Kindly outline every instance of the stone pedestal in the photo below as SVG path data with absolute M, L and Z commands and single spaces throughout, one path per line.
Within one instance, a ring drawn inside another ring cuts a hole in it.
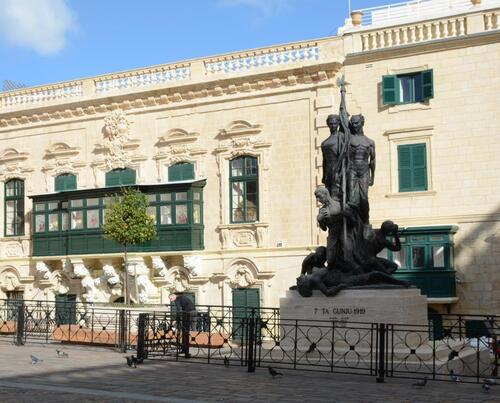
M 312 321 L 365 322 L 370 323 L 402 324 L 419 325 L 427 325 L 427 302 L 426 297 L 420 294 L 420 290 L 416 288 L 395 288 L 389 286 L 382 288 L 361 288 L 343 290 L 334 297 L 327 297 L 318 291 L 314 291 L 312 297 L 304 298 L 295 290 L 288 290 L 286 297 L 280 299 L 280 313 L 281 319 L 294 319 Z
M 300 296 L 296 290 L 288 290 L 286 297 L 280 300 L 280 346 L 284 351 L 296 349 L 303 354 L 314 342 L 317 353 L 326 354 L 334 354 L 342 356 L 354 348 L 358 351 L 368 355 L 377 350 L 378 323 L 395 325 L 390 331 L 391 343 L 398 348 L 402 347 L 406 352 L 407 346 L 417 347 L 427 343 L 429 339 L 426 297 L 421 295 L 418 288 L 401 288 L 390 286 L 379 286 L 375 288 L 362 287 L 344 290 L 334 297 L 327 297 L 315 290 L 312 297 L 306 298 Z

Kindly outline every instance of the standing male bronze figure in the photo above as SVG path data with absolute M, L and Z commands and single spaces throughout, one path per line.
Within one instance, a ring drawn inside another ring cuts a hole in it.
M 375 166 L 375 145 L 373 141 L 364 135 L 363 127 L 364 125 L 364 118 L 362 114 L 352 116 L 350 120 L 351 134 L 349 146 L 349 162 L 347 170 L 347 181 L 348 203 L 351 207 L 355 207 L 364 225 L 369 225 L 369 212 L 368 189 L 374 184 Z

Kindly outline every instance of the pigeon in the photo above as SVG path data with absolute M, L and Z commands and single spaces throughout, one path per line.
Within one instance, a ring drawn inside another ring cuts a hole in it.
M 56 354 L 57 352 L 58 357 L 63 358 L 68 358 L 68 354 L 65 352 L 58 349 L 56 349 Z
M 453 382 L 457 383 L 461 382 L 461 378 L 460 380 L 459 376 L 455 375 L 454 371 L 452 370 L 450 370 L 449 374 L 450 378 Z
M 36 364 L 43 361 L 43 360 L 38 358 L 33 355 L 30 355 L 31 361 L 32 364 Z
M 489 393 L 489 391 L 491 387 L 489 384 L 485 383 L 483 383 L 482 386 L 482 388 L 485 393 Z
M 274 378 L 277 376 L 283 376 L 283 374 L 278 372 L 275 370 L 270 366 L 268 366 L 268 370 L 270 375 Z
M 144 360 L 143 358 L 139 358 L 134 355 L 131 355 L 131 359 L 133 363 L 138 364 L 142 364 Z
M 422 387 L 424 387 L 426 385 L 428 378 L 426 377 L 422 378 L 424 379 L 417 380 L 414 384 L 413 382 L 413 386 Z
M 127 365 L 130 367 L 137 368 L 136 364 L 132 359 L 132 358 L 127 356 L 126 358 L 125 356 L 127 363 Z
M 229 358 L 226 356 L 224 356 L 224 365 L 225 367 L 229 367 L 230 363 Z
M 489 385 L 489 386 L 493 386 L 498 384 L 497 381 L 491 378 L 486 378 L 488 379 L 483 379 L 483 383 Z
M 316 343 L 312 342 L 307 351 L 306 350 L 306 354 L 312 353 L 316 348 L 317 347 Z
M 450 361 L 454 359 L 456 357 L 458 357 L 458 352 L 457 352 L 453 350 L 451 350 L 448 356 L 448 361 Z

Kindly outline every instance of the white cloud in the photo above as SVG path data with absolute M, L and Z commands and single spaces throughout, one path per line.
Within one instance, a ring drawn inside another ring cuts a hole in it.
M 218 3 L 224 6 L 248 6 L 253 7 L 261 11 L 264 15 L 269 16 L 278 14 L 288 9 L 290 5 L 290 0 L 219 0 Z
M 66 43 L 66 36 L 68 32 L 76 27 L 76 22 L 74 17 L 65 0 L 0 0 L 0 36 L 8 43 L 15 46 L 19 46 L 30 48 L 43 55 L 56 53 L 62 50 Z

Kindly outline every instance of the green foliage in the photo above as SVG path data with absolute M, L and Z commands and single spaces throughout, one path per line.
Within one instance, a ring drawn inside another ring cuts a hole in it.
M 141 244 L 156 238 L 157 234 L 155 220 L 147 214 L 148 201 L 145 195 L 138 190 L 131 188 L 123 188 L 121 195 L 114 195 L 114 200 L 110 207 L 106 209 L 105 218 L 105 223 L 103 227 L 105 238 L 116 241 L 123 246 Z

